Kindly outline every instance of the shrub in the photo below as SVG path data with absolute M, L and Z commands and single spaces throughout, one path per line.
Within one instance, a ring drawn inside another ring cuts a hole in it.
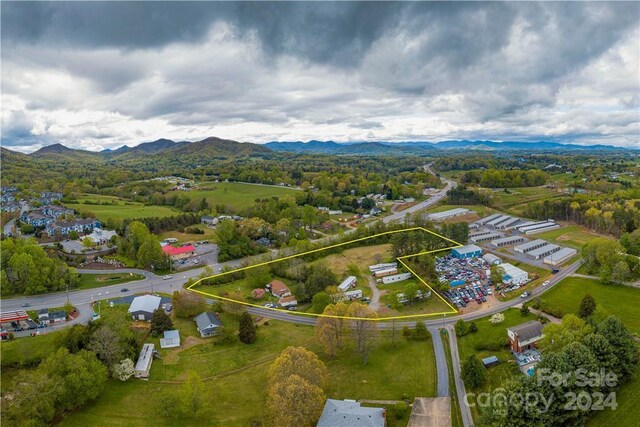
M 408 413 L 409 408 L 406 402 L 402 401 L 403 402 L 398 402 L 394 404 L 393 411 L 395 414 L 395 418 L 399 420 L 405 418 Z

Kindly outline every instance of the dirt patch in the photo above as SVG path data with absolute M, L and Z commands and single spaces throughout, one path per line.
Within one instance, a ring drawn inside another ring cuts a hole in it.
M 557 241 L 567 241 L 571 239 L 570 235 L 568 234 L 564 234 L 556 238 Z
M 197 345 L 205 343 L 204 339 L 191 336 L 189 336 L 182 342 L 180 347 L 168 351 L 163 357 L 163 365 L 173 365 L 177 364 L 179 360 L 179 356 L 181 352 Z

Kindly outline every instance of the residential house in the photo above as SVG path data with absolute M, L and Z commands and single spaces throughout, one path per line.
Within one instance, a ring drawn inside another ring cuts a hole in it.
M 339 286 L 338 284 L 338 289 L 343 292 L 345 292 L 349 289 L 356 286 L 357 278 L 354 276 L 348 276 Z
M 287 285 L 282 282 L 283 281 L 277 280 L 273 280 L 267 287 L 269 288 L 271 293 L 275 296 L 280 297 L 288 296 L 291 295 L 291 292 Z
M 75 211 L 60 206 L 54 205 L 47 205 L 37 209 L 44 214 L 51 217 L 56 218 L 62 217 L 66 215 L 73 215 Z
M 104 230 L 100 228 L 96 227 L 92 232 L 85 237 L 88 238 L 96 245 L 104 245 L 110 242 L 111 238 L 117 235 L 116 231 L 110 230 Z
M 90 218 L 85 219 L 76 219 L 68 221 L 56 221 L 47 225 L 46 231 L 49 236 L 62 235 L 67 235 L 73 231 L 80 233 L 90 233 L 93 229 L 101 226 L 101 224 L 98 220 Z
M 161 299 L 159 296 L 151 295 L 142 295 L 144 296 L 139 296 L 133 299 L 128 311 L 131 315 L 134 320 L 138 320 L 151 321 L 153 316 L 153 312 L 159 308 L 161 303 Z
M 50 322 L 49 314 L 49 310 L 45 308 L 38 311 L 38 320 L 40 324 L 44 325 L 48 325 Z
M 542 332 L 543 326 L 541 322 L 532 320 L 522 324 L 507 328 L 507 334 L 509 338 L 511 350 L 515 353 L 521 353 L 529 349 L 537 347 L 537 342 L 543 338 L 543 334 Z
M 297 306 L 297 300 L 295 296 L 293 295 L 289 295 L 283 297 L 279 299 L 279 305 L 284 308 L 293 307 Z
M 327 399 L 322 413 L 316 427 L 386 427 L 386 413 L 384 408 L 364 407 L 358 402 L 354 400 L 341 400 Z
M 49 318 L 49 323 L 58 323 L 66 321 L 67 315 L 65 311 L 52 311 L 54 312 L 49 312 L 48 316 Z
M 204 312 L 194 318 L 198 330 L 203 338 L 213 336 L 217 334 L 223 326 L 222 322 L 216 314 L 209 312 Z

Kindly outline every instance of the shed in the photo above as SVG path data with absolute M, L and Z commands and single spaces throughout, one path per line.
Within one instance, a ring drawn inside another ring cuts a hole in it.
M 171 330 L 167 331 L 164 331 L 164 338 L 160 338 L 160 348 L 172 348 L 180 346 L 180 336 L 178 330 Z
M 482 256 L 482 258 L 489 264 L 492 265 L 498 265 L 502 263 L 502 260 L 494 254 L 488 253 Z
M 289 295 L 284 297 L 280 298 L 279 303 L 282 307 L 290 307 L 297 306 L 297 300 L 295 296 L 293 295 Z
M 499 363 L 499 359 L 494 355 L 482 359 L 482 362 L 486 368 L 487 367 L 493 366 Z

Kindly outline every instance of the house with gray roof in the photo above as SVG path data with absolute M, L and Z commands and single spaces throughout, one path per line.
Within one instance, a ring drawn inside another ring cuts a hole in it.
M 506 329 L 510 342 L 511 349 L 515 353 L 521 353 L 529 349 L 537 347 L 537 342 L 543 338 L 543 326 L 541 322 L 533 320 Z
M 384 408 L 362 407 L 360 403 L 353 400 L 341 400 L 327 399 L 321 416 L 316 427 L 384 427 L 386 424 L 386 416 Z
M 194 318 L 195 323 L 196 321 L 197 328 L 203 338 L 213 336 L 224 326 L 221 321 L 216 314 L 209 312 L 204 312 Z
M 134 320 L 140 320 L 151 321 L 153 316 L 153 312 L 159 308 L 161 303 L 161 299 L 159 296 L 151 295 L 142 295 L 144 296 L 139 296 L 133 299 L 128 311 L 131 315 Z

